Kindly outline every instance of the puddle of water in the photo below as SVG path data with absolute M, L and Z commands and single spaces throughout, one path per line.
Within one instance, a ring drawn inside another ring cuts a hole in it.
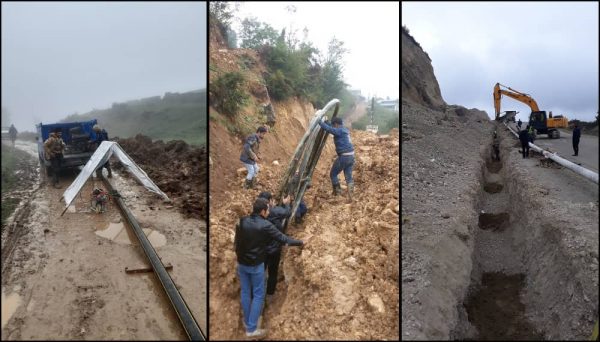
M 1 297 L 2 301 L 1 308 L 1 312 L 2 328 L 3 330 L 5 326 L 14 313 L 15 313 L 21 302 L 21 296 L 17 293 L 13 293 L 7 296 L 5 294 L 4 289 L 2 289 Z
M 514 340 L 518 341 L 531 340 L 543 340 L 544 335 L 538 332 L 530 325 L 525 316 L 525 307 L 520 300 L 520 293 L 524 286 L 525 274 L 506 275 L 501 273 L 483 273 L 482 278 L 482 283 L 480 288 L 466 301 L 465 306 L 469 320 L 477 329 L 480 335 L 474 340 Z
M 134 233 L 125 227 L 124 223 L 110 223 L 107 228 L 101 230 L 97 230 L 95 233 L 100 236 L 107 239 L 111 240 L 117 243 L 124 244 L 133 244 L 137 239 L 134 234 Z M 143 231 L 154 248 L 160 247 L 166 245 L 166 237 L 162 234 L 156 231 L 146 228 L 142 228 Z

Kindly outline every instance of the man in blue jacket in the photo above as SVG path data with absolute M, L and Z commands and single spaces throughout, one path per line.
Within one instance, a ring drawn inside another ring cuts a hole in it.
M 261 159 L 258 155 L 259 151 L 259 146 L 261 141 L 264 137 L 267 132 L 267 127 L 262 126 L 257 129 L 256 134 L 251 134 L 245 139 L 240 159 L 248 171 L 244 187 L 246 189 L 251 189 L 255 184 L 255 179 L 259 169 L 258 161 Z
M 350 132 L 348 128 L 344 127 L 342 119 L 336 117 L 331 120 L 331 127 L 327 122 L 319 121 L 319 125 L 327 132 L 333 135 L 336 152 L 338 157 L 332 166 L 330 173 L 333 189 L 333 195 L 341 195 L 341 189 L 340 182 L 337 175 L 343 170 L 348 189 L 348 195 L 351 196 L 353 191 L 354 185 L 352 177 L 352 172 L 355 161 L 354 154 L 354 149 L 350 137 Z

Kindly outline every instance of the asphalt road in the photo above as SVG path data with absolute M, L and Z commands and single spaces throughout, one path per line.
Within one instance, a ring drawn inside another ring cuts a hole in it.
M 561 157 L 586 168 L 598 172 L 598 165 L 599 141 L 598 136 L 583 134 L 580 139 L 578 156 L 572 156 L 573 152 L 571 133 L 567 130 L 560 130 L 560 139 L 549 139 L 547 135 L 538 135 L 534 143 L 541 148 L 557 153 Z M 516 124 L 511 122 L 509 125 L 516 130 Z M 523 121 L 522 128 L 526 127 L 527 123 Z

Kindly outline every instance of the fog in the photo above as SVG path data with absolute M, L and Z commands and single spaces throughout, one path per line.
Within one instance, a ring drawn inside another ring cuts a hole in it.
M 172 92 L 184 92 L 206 88 L 206 53 L 207 45 L 206 4 L 199 2 L 137 2 L 133 3 L 71 2 L 41 3 L 27 2 L 7 3 L 2 1 L 2 82 L 2 108 L 8 110 L 11 121 L 19 131 L 35 131 L 35 123 L 48 123 L 57 121 L 73 113 L 83 113 L 96 109 L 108 108 L 115 102 L 120 102 Z M 11 124 L 3 121 L 2 127 Z
M 555 115 L 564 114 L 570 119 L 593 121 L 598 110 L 598 22 L 598 2 L 570 2 L 458 2 L 446 3 L 406 2 L 402 4 L 402 22 L 429 55 L 444 99 L 447 103 L 479 108 L 494 116 L 492 92 L 496 82 L 531 95 L 537 102 L 541 110 L 552 111 Z M 531 110 L 527 105 L 507 97 L 503 97 L 500 111 L 515 110 L 520 112 L 517 117 L 526 121 Z

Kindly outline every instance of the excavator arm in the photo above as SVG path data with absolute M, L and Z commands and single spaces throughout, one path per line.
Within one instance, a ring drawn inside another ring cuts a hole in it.
M 497 121 L 499 119 L 501 102 L 501 96 L 504 95 L 508 96 L 518 101 L 522 102 L 526 104 L 531 108 L 532 112 L 540 111 L 536 102 L 532 97 L 527 94 L 517 91 L 509 87 L 496 83 L 493 94 L 494 98 L 494 104 L 496 115 L 495 117 Z M 500 86 L 507 88 L 508 90 L 501 89 Z

